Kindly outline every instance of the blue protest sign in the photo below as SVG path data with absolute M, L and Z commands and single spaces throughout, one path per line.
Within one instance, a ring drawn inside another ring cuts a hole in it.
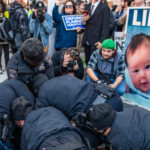
M 79 27 L 82 29 L 84 28 L 82 24 L 83 15 L 64 15 L 66 16 L 62 16 L 63 21 L 64 23 L 64 27 L 65 25 L 66 30 L 76 30 L 78 26 Z

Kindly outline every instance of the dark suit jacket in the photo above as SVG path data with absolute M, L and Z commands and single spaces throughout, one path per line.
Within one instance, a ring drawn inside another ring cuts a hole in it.
M 93 45 L 97 42 L 99 41 L 100 42 L 104 42 L 102 41 L 110 37 L 109 32 L 110 16 L 110 10 L 107 4 L 100 2 L 93 14 L 92 17 L 91 14 L 91 3 L 86 6 L 86 9 L 91 17 L 91 18 L 86 22 L 84 34 L 83 40 L 83 44 L 87 43 L 85 42 L 88 41 L 89 43 L 89 45 Z

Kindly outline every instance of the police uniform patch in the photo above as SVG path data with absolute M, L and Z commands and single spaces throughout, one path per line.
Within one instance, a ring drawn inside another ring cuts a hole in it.
M 41 64 L 39 67 L 39 71 L 45 71 L 45 67 L 44 64 Z

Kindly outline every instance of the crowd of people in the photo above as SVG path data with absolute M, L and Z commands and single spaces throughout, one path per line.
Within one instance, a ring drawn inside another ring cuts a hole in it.
M 149 57 L 144 57 L 149 55 L 150 35 L 141 34 L 135 35 L 132 39 L 128 47 L 125 56 L 120 52 L 115 49 L 114 34 L 115 31 L 124 31 L 128 7 L 143 7 L 149 5 L 149 1 L 139 0 L 123 0 L 117 5 L 113 5 L 109 6 L 106 0 L 93 0 L 89 1 L 83 0 L 57 0 L 52 11 L 52 16 L 47 12 L 47 8 L 44 2 L 40 0 L 31 0 L 29 9 L 24 8 L 22 0 L 16 0 L 8 5 L 0 0 L 0 75 L 6 68 L 8 79 L 0 83 L 0 150 L 102 150 L 127 150 L 131 149 L 136 150 L 150 150 L 149 124 L 150 120 L 150 112 L 139 108 L 124 109 L 122 100 L 120 96 L 126 92 L 125 75 L 125 64 L 128 68 L 129 72 L 134 79 L 133 84 L 143 92 L 149 91 L 149 85 L 140 86 L 140 82 L 138 76 L 143 68 L 149 82 Z M 82 25 L 84 29 L 78 27 L 74 30 L 66 30 L 62 17 L 66 15 L 83 15 Z M 51 59 L 48 54 L 49 46 L 49 36 L 53 33 L 53 28 L 56 28 L 55 45 L 55 52 Z M 145 61 L 144 66 L 142 63 L 138 64 L 139 69 L 135 69 L 136 63 L 131 64 L 132 58 L 140 54 Z M 81 48 L 84 48 L 86 68 L 84 68 L 83 61 L 80 56 Z M 1 65 L 2 51 L 4 49 L 5 63 L 5 68 Z M 9 57 L 10 49 L 13 54 Z

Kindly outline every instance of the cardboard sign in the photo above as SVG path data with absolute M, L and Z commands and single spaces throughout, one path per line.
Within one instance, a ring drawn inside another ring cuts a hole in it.
M 115 32 L 114 40 L 115 42 L 116 50 L 119 51 L 123 53 L 125 41 L 125 38 L 121 35 L 123 35 L 123 32 Z

